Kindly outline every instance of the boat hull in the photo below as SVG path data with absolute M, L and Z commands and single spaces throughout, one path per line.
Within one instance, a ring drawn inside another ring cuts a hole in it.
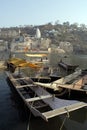
M 35 85 L 31 79 L 32 78 L 27 77 L 23 77 L 23 74 L 22 76 L 17 74 L 18 75 L 15 75 L 11 73 L 7 73 L 7 76 L 13 87 L 21 98 L 26 105 L 35 117 L 39 116 L 40 117 L 44 119 L 45 121 L 49 121 L 47 120 L 49 119 L 62 114 L 76 110 L 81 108 L 87 106 L 87 104 L 86 103 L 75 100 L 70 100 L 60 99 L 56 97 L 55 97 L 54 93 L 53 95 L 48 92 L 42 87 L 38 85 Z

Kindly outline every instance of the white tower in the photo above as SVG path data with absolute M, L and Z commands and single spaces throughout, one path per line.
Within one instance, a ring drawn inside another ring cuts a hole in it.
M 41 38 L 41 33 L 38 27 L 36 30 L 36 37 L 37 39 Z
M 19 28 L 19 33 L 20 35 L 21 31 Z
M 0 36 L 1 34 L 1 27 L 0 29 Z

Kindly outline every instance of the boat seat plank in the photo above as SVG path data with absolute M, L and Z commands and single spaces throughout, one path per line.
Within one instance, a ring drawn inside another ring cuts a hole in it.
M 33 84 L 27 84 L 25 85 L 17 85 L 16 88 L 19 88 L 28 87 L 37 86 Z
M 63 114 L 76 110 L 81 108 L 87 106 L 87 103 L 81 102 L 77 103 L 75 103 L 75 104 L 63 107 L 61 107 L 57 109 L 52 110 L 47 112 L 42 113 L 43 116 L 47 119 L 57 116 Z
M 65 85 L 61 85 L 58 87 L 63 88 L 64 88 L 73 90 L 86 92 L 87 90 L 83 89 L 81 85 L 75 84 L 77 85 L 70 84 L 72 85 L 66 84 Z M 80 87 L 79 88 L 79 86 L 80 86 Z
M 29 79 L 29 77 L 24 77 L 20 78 L 15 78 L 11 79 L 14 81 L 15 80 L 25 79 Z
M 50 98 L 53 96 L 51 95 L 42 95 L 42 96 L 31 98 L 25 100 L 28 102 L 30 102 L 40 100 Z

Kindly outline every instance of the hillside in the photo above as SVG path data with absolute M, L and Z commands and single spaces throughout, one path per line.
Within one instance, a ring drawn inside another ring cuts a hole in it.
M 43 37 L 48 38 L 50 38 L 52 42 L 51 43 L 57 46 L 61 43 L 59 42 L 69 42 L 73 45 L 74 51 L 73 49 L 74 53 L 87 53 L 87 30 L 86 25 L 82 24 L 78 26 L 78 24 L 77 23 L 71 24 L 69 22 L 65 22 L 62 24 L 61 25 L 58 21 L 56 22 L 54 23 L 56 24 L 48 23 L 44 25 L 32 26 L 16 27 L 6 28 L 2 28 L 1 31 L 2 32 L 7 33 L 6 35 L 1 35 L 0 34 L 0 39 L 6 40 L 10 42 L 14 37 L 18 35 L 18 33 L 14 35 L 7 35 L 10 30 L 11 31 L 19 32 L 18 31 L 20 30 L 22 33 L 23 34 L 31 36 L 35 36 L 36 28 L 38 27 L 40 29 L 42 37 L 45 38 Z

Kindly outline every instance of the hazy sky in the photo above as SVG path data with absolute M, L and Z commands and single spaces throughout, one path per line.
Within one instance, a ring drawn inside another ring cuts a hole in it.
M 62 23 L 68 21 L 71 23 L 87 24 L 87 0 L 0 0 L 0 27 L 6 27 L 24 25 L 38 25 L 45 24 L 51 22 L 52 22 L 54 25 L 55 21 L 59 20 L 61 24 Z

